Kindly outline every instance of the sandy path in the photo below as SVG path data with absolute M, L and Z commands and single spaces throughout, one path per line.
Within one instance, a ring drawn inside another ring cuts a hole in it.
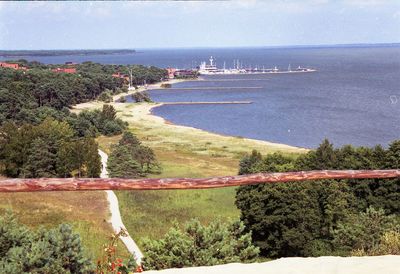
M 127 231 L 122 221 L 121 215 L 120 213 L 118 200 L 116 194 L 112 190 L 108 190 L 104 192 L 106 192 L 110 210 L 111 214 L 110 222 L 111 222 L 114 232 L 117 233 L 121 230 L 121 228 Z M 128 250 L 134 257 L 137 264 L 140 265 L 143 257 L 143 254 L 128 232 L 128 236 L 124 237 L 120 237 L 121 241 L 124 243 Z M 107 164 L 108 156 L 104 151 L 98 150 L 100 157 L 101 155 L 102 169 L 100 178 L 108 178 L 108 173 L 106 169 Z
M 390 255 L 385 256 L 363 257 L 336 257 L 298 258 L 285 258 L 263 263 L 244 264 L 236 263 L 223 265 L 203 267 L 199 267 L 176 269 L 170 269 L 159 271 L 145 271 L 149 274 L 201 274 L 205 273 L 210 274 L 272 274 L 375 274 L 379 273 L 384 274 L 400 274 L 400 256 Z

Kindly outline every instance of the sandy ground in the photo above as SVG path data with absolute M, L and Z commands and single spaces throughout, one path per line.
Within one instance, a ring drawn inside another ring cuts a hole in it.
M 106 192 L 110 210 L 111 214 L 110 222 L 112 226 L 115 233 L 120 233 L 121 228 L 127 231 L 125 225 L 123 224 L 119 208 L 118 198 L 112 190 L 108 190 L 104 192 Z M 135 242 L 128 233 L 128 235 L 124 237 L 120 237 L 121 241 L 122 241 L 128 250 L 134 257 L 138 265 L 140 266 L 143 255 L 141 251 Z M 108 173 L 106 168 L 107 164 L 108 156 L 104 151 L 99 150 L 99 155 L 101 156 L 102 168 L 100 178 L 108 178 Z
M 264 263 L 242 264 L 236 263 L 223 265 L 204 267 L 199 267 L 176 269 L 170 269 L 159 271 L 145 271 L 145 273 L 152 274 L 201 274 L 205 273 L 210 274 L 294 274 L 400 274 L 400 256 L 390 255 L 385 256 L 365 257 L 329 257 L 307 258 L 284 258 Z

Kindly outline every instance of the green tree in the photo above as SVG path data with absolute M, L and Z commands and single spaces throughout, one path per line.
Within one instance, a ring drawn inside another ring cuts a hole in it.
M 101 115 L 101 118 L 104 120 L 115 120 L 116 116 L 116 112 L 115 108 L 111 105 L 104 104 L 103 107 Z
M 8 274 L 21 273 L 91 273 L 94 268 L 89 259 L 85 257 L 78 234 L 74 234 L 70 226 L 65 224 L 60 225 L 58 228 L 47 230 L 42 229 L 36 232 L 30 230 L 24 226 L 18 223 L 14 216 L 9 213 L 0 217 L 0 273 Z
M 138 162 L 127 146 L 117 146 L 113 149 L 109 159 L 108 157 L 107 169 L 109 172 L 111 177 L 122 178 L 136 178 L 141 177 L 144 175 L 140 166 Z
M 41 138 L 37 138 L 32 141 L 30 148 L 28 152 L 27 161 L 22 168 L 24 177 L 32 178 L 41 177 L 56 177 L 56 167 L 57 155 L 51 152 L 51 149 L 48 143 L 47 143 Z
M 119 142 L 113 149 L 108 161 L 107 167 L 112 177 L 134 178 L 146 176 L 148 174 L 160 172 L 160 168 L 155 155 L 152 149 L 141 144 L 137 137 L 130 132 L 126 131 L 123 135 Z
M 177 225 L 169 230 L 169 232 L 161 240 L 145 240 L 144 245 L 144 250 L 146 255 L 142 263 L 149 269 L 181 268 L 182 267 L 212 265 L 236 262 L 253 262 L 257 257 L 259 252 L 258 248 L 253 246 L 251 242 L 251 234 L 243 232 L 245 229 L 243 224 L 239 222 L 229 223 L 230 224 L 215 221 L 206 226 L 201 225 L 198 220 L 192 220 L 186 224 L 183 230 L 179 229 Z
M 395 231 L 400 229 L 400 219 L 394 215 L 387 215 L 382 208 L 377 210 L 370 206 L 366 211 L 361 213 L 348 215 L 346 219 L 339 223 L 337 229 L 335 229 L 333 242 L 336 248 L 341 251 L 348 254 L 354 250 L 362 250 L 367 253 L 377 249 L 379 247 L 382 237 L 386 232 Z

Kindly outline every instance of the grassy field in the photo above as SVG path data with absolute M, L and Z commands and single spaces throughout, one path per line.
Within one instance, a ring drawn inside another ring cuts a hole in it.
M 96 191 L 94 192 L 62 192 L 52 193 L 48 192 L 42 193 L 0 193 L 0 214 L 2 214 L 7 210 L 12 210 L 20 222 L 34 229 L 41 227 L 51 228 L 56 227 L 62 223 L 67 223 L 72 224 L 74 231 L 80 234 L 86 253 L 94 259 L 99 258 L 103 244 L 108 241 L 108 237 L 111 236 L 112 230 L 110 225 L 107 221 L 109 217 L 108 205 L 104 191 Z M 123 248 L 123 256 L 127 255 Z
M 233 175 L 237 174 L 239 161 L 241 157 L 253 149 L 257 149 L 264 154 L 279 151 L 288 154 L 296 154 L 304 152 L 305 150 L 282 145 L 236 137 L 224 136 L 210 133 L 197 129 L 169 124 L 159 117 L 154 116 L 149 113 L 151 105 L 147 104 L 114 104 L 119 117 L 129 122 L 131 131 L 146 145 L 151 147 L 155 152 L 162 166 L 162 173 L 152 177 L 199 177 Z M 235 198 L 235 188 L 223 188 L 221 189 L 196 190 L 144 191 L 122 191 L 116 193 L 119 199 L 122 217 L 125 225 L 133 237 L 140 246 L 142 237 L 159 238 L 176 222 L 182 224 L 192 218 L 197 218 L 205 224 L 215 219 L 235 219 L 239 217 L 239 212 L 234 204 Z M 116 143 L 120 137 L 103 137 L 97 139 L 101 148 L 109 153 L 112 145 Z

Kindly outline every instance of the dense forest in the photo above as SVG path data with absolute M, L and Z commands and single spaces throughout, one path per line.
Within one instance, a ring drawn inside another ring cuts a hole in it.
M 152 83 L 158 81 L 165 76 L 166 71 L 162 69 L 137 65 L 130 66 L 104 65 L 88 62 L 74 65 L 77 73 L 59 73 L 51 70 L 60 67 L 70 67 L 66 65 L 45 65 L 38 62 L 29 62 L 25 60 L 19 60 L 15 62 L 29 70 L 18 70 L 7 68 L 0 68 L 0 173 L 6 176 L 17 177 L 62 177 L 79 176 L 98 177 L 100 173 L 100 160 L 97 154 L 97 145 L 93 138 L 99 135 L 111 136 L 122 133 L 128 125 L 116 117 L 116 110 L 111 105 L 104 105 L 102 110 L 84 111 L 78 114 L 72 113 L 69 108 L 75 104 L 97 99 L 105 92 L 110 96 L 127 91 L 126 83 L 123 78 L 113 77 L 114 73 L 126 73 L 131 69 L 135 85 L 142 82 Z
M 254 244 L 260 247 L 262 256 L 272 257 L 338 255 L 361 254 L 369 255 L 388 254 L 395 251 L 388 250 L 386 243 L 389 236 L 396 242 L 399 249 L 400 229 L 400 179 L 364 179 L 362 180 L 331 180 L 283 183 L 279 184 L 263 184 L 239 187 L 237 191 L 236 204 L 241 211 L 241 219 L 252 234 Z M 310 170 L 339 169 L 400 169 L 400 141 L 393 141 L 386 150 L 381 146 L 376 146 L 372 148 L 345 146 L 336 149 L 327 139 L 317 149 L 295 158 L 276 153 L 264 157 L 255 151 L 241 160 L 239 174 L 246 174 L 260 172 L 276 172 Z
M 89 62 L 75 65 L 77 73 L 57 73 L 50 70 L 59 67 L 67 67 L 69 66 L 46 65 L 36 62 L 28 62 L 24 60 L 14 62 L 30 69 L 28 70 L 16 70 L 5 68 L 0 68 L 0 125 L 7 121 L 12 121 L 18 124 L 25 122 L 37 124 L 42 121 L 41 117 L 46 117 L 50 116 L 57 119 L 56 115 L 69 115 L 68 108 L 75 104 L 97 99 L 103 92 L 108 91 L 113 95 L 126 91 L 126 83 L 124 79 L 111 76 L 115 72 L 127 73 L 132 70 L 133 85 L 138 85 L 144 82 L 149 83 L 153 83 L 160 80 L 165 77 L 167 71 L 154 67 L 147 67 L 139 65 L 128 66 L 116 65 L 105 65 Z

